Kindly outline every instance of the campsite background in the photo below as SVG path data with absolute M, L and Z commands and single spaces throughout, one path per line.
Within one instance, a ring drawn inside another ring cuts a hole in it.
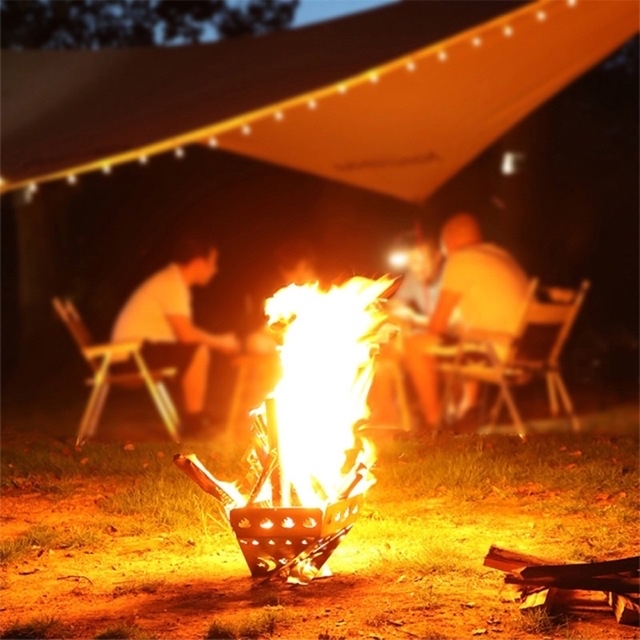
M 180 228 L 211 229 L 218 235 L 221 250 L 220 273 L 211 285 L 195 293 L 195 319 L 213 330 L 244 330 L 250 304 L 273 268 L 273 246 L 291 234 L 307 235 L 317 247 L 321 272 L 336 280 L 355 274 L 376 276 L 388 271 L 387 254 L 393 235 L 420 222 L 428 232 L 435 232 L 444 218 L 461 209 L 478 214 L 489 239 L 510 249 L 529 273 L 550 284 L 575 286 L 584 277 L 593 285 L 564 356 L 569 385 L 598 390 L 598 403 L 638 396 L 638 193 L 638 41 L 636 37 L 608 59 L 565 89 L 492 145 L 420 207 L 214 149 L 189 148 L 183 160 L 166 153 L 143 167 L 135 163 L 119 167 L 110 175 L 85 175 L 74 187 L 62 182 L 43 185 L 28 205 L 17 206 L 20 193 L 2 196 L 2 349 L 3 403 L 62 402 L 81 393 L 82 363 L 63 326 L 55 320 L 49 304 L 53 295 L 71 295 L 99 341 L 107 339 L 118 309 L 139 282 L 165 263 L 172 238 Z M 231 376 L 225 360 L 218 358 L 211 405 L 224 414 Z M 500 172 L 505 151 L 524 154 L 520 171 L 512 176 Z

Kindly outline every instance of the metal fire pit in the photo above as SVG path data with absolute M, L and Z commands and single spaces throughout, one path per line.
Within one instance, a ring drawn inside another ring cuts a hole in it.
M 287 579 L 291 582 L 308 582 L 315 577 L 357 519 L 361 508 L 363 496 L 357 495 L 330 504 L 326 509 L 301 507 L 265 507 L 253 506 L 231 509 L 230 522 L 248 566 L 253 577 L 271 577 L 276 575 Z

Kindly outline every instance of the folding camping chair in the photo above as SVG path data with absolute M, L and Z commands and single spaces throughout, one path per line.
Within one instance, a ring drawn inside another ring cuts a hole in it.
M 490 343 L 486 341 L 462 340 L 453 359 L 441 362 L 439 367 L 446 375 L 444 408 L 451 398 L 456 381 L 470 379 L 498 386 L 499 390 L 497 399 L 490 413 L 490 425 L 494 426 L 505 403 L 519 436 L 524 439 L 525 429 L 512 392 L 512 387 L 529 383 L 536 377 L 545 377 L 551 415 L 555 417 L 559 412 L 558 396 L 564 411 L 569 418 L 574 432 L 580 429 L 571 399 L 560 372 L 560 358 L 562 351 L 590 285 L 589 281 L 584 280 L 578 289 L 571 289 L 541 286 L 538 279 L 533 279 L 530 285 L 516 336 L 511 339 L 505 359 L 500 359 Z
M 52 303 L 55 311 L 70 332 L 82 355 L 91 368 L 92 376 L 86 382 L 93 387 L 82 417 L 76 440 L 76 447 L 80 447 L 89 438 L 95 435 L 98 422 L 104 406 L 107 395 L 111 385 L 130 388 L 146 387 L 171 438 L 175 441 L 179 442 L 178 433 L 179 419 L 175 406 L 163 381 L 174 376 L 177 370 L 171 368 L 154 370 L 149 368 L 141 355 L 141 342 L 129 342 L 106 344 L 94 344 L 90 333 L 71 300 L 54 297 Z

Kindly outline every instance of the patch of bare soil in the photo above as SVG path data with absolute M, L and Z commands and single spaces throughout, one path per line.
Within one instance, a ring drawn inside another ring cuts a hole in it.
M 48 524 L 64 531 L 86 522 L 106 523 L 97 543 L 93 548 L 34 549 L 2 569 L 0 628 L 4 631 L 14 623 L 52 615 L 62 623 L 69 637 L 91 638 L 122 623 L 136 626 L 151 637 L 177 639 L 204 638 L 213 620 L 239 621 L 269 605 L 278 619 L 273 636 L 285 639 L 335 640 L 353 637 L 388 639 L 393 638 L 568 637 L 563 629 L 529 635 L 519 622 L 521 615 L 502 587 L 502 573 L 490 569 L 471 572 L 462 565 L 459 572 L 429 572 L 429 558 L 414 570 L 400 570 L 392 558 L 402 556 L 402 550 L 369 543 L 354 531 L 345 539 L 329 562 L 335 575 L 301 586 L 253 581 L 231 534 L 187 541 L 156 533 L 129 535 L 127 518 L 107 516 L 98 506 L 99 500 L 112 489 L 106 482 L 86 482 L 71 495 L 62 498 L 16 489 L 2 496 L 1 539 L 11 539 L 35 524 Z M 580 620 L 579 637 L 584 639 L 637 638 L 636 629 L 618 625 L 609 608 L 592 600 L 575 614 Z M 456 534 L 463 542 L 471 534 L 458 524 L 445 531 L 446 519 L 439 505 L 433 514 L 435 524 L 442 523 L 443 535 Z M 469 540 L 486 551 L 487 539 Z M 484 555 L 478 551 L 478 566 Z

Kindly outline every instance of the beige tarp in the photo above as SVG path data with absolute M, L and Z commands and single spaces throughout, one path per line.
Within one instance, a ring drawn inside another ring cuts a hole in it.
M 44 52 L 59 68 L 66 55 L 70 74 L 32 85 L 32 100 L 49 107 L 37 117 L 23 111 L 28 108 L 30 74 L 42 76 L 42 52 L 3 54 L 3 113 L 8 100 L 10 121 L 2 127 L 4 189 L 101 168 L 200 142 L 410 201 L 422 201 L 503 133 L 563 87 L 604 58 L 638 31 L 639 7 L 637 0 L 541 0 L 533 3 L 428 1 L 401 3 L 329 23 L 255 39 L 200 47 L 129 52 Z M 91 89 L 83 95 L 75 90 L 74 79 Z
M 237 129 L 219 137 L 219 145 L 226 149 L 412 201 L 422 201 L 509 128 L 631 36 L 638 27 L 638 3 L 621 0 L 583 0 L 574 6 L 555 0 L 529 6 L 391 63 L 382 70 L 371 70 L 378 76 L 360 80 L 343 94 L 335 87 L 308 105 L 303 98 L 299 104 L 284 111 L 281 122 L 269 115 L 252 124 L 250 136 Z

